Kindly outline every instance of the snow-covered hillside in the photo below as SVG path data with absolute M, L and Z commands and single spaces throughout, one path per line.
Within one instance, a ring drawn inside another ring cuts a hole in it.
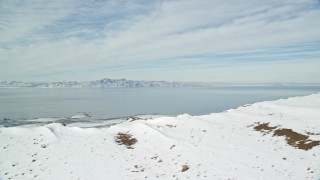
M 37 127 L 22 127 L 0 128 L 0 179 L 110 179 L 114 180 L 135 179 L 211 179 L 241 179 L 245 180 L 268 179 L 320 179 L 320 93 L 303 97 L 297 97 L 269 102 L 263 102 L 245 106 L 223 112 L 200 116 L 192 116 L 185 114 L 175 117 L 131 118 L 127 121 L 109 127 L 99 128 L 83 128 L 58 124 L 53 124 Z
M 186 86 L 190 85 L 190 84 L 178 82 L 156 81 L 138 81 L 122 79 L 111 79 L 105 78 L 105 79 L 90 81 L 73 81 L 51 82 L 31 82 L 9 81 L 4 81 L 0 82 L 0 87 L 37 87 L 58 88 L 81 88 L 85 87 L 104 88 L 120 88 L 118 87 L 125 88 L 129 88 L 150 87 L 175 87 Z

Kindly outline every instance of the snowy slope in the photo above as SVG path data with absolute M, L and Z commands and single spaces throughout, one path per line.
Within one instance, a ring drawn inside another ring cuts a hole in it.
M 289 99 L 258 103 L 248 106 L 203 116 L 192 116 L 185 114 L 174 117 L 162 117 L 142 119 L 134 118 L 122 123 L 114 125 L 108 128 L 83 128 L 51 124 L 39 127 L 22 127 L 0 128 L 0 179 L 108 179 L 112 180 L 137 179 L 250 179 L 299 179 L 320 179 L 320 94 L 314 94 L 309 96 L 289 98 Z

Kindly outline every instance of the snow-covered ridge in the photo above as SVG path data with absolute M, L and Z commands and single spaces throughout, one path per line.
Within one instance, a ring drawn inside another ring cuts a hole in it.
M 0 87 L 35 87 L 56 88 L 83 88 L 87 87 L 94 88 L 129 88 L 150 87 L 173 87 L 188 86 L 191 84 L 179 82 L 156 81 L 140 81 L 121 79 L 111 79 L 105 78 L 105 79 L 90 81 L 72 81 L 50 82 L 31 82 L 9 81 L 4 81 L 0 82 Z
M 320 179 L 320 93 L 312 95 L 252 104 L 223 112 L 200 116 L 192 116 L 185 114 L 174 117 L 138 118 L 140 117 L 131 118 L 126 121 L 104 128 L 82 128 L 55 123 L 36 127 L 20 127 L 0 128 L 0 179 L 120 179 L 242 179 L 246 180 L 267 179 Z

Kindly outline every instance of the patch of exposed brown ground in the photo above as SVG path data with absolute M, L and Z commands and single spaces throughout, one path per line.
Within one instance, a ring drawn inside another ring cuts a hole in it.
M 306 134 L 311 135 L 320 135 L 320 133 L 307 132 L 306 133 Z
M 273 126 L 275 127 L 269 126 L 269 123 L 256 123 L 258 124 L 254 125 L 254 130 L 259 131 L 265 134 L 267 134 L 273 132 L 273 136 L 280 136 L 285 137 L 286 143 L 291 146 L 299 149 L 306 150 L 312 149 L 313 147 L 318 146 L 320 145 L 320 141 L 316 141 L 310 140 L 308 135 L 301 134 L 292 130 L 293 129 L 282 128 L 278 128 L 278 126 Z
M 132 147 L 137 141 L 137 139 L 132 137 L 132 135 L 128 133 L 124 133 L 120 132 L 116 135 L 118 136 L 115 136 L 115 142 L 119 144 L 120 145 L 124 145 L 129 149 L 135 149 Z
M 309 139 L 309 136 L 301 134 L 296 132 L 291 129 L 289 129 L 283 128 L 285 129 L 278 129 L 274 131 L 274 135 L 272 136 L 281 136 L 285 137 L 287 144 L 300 149 L 307 150 L 311 149 L 316 146 L 320 145 L 320 141 L 313 141 Z
M 268 133 L 273 130 L 277 128 L 276 126 L 274 127 L 269 126 L 269 123 L 258 123 L 255 127 L 254 125 L 254 129 L 257 131 L 260 131 L 266 133 L 264 134 Z

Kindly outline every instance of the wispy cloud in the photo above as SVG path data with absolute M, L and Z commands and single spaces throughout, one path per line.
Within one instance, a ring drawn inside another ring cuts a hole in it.
M 89 79 L 101 78 L 106 76 L 115 77 L 123 77 L 135 79 L 141 78 L 139 71 L 149 73 L 148 78 L 153 79 L 163 78 L 169 80 L 190 80 L 189 74 L 194 75 L 193 80 L 208 81 L 204 77 L 197 75 L 203 68 L 212 80 L 227 81 L 245 81 L 245 76 L 240 71 L 242 65 L 265 69 L 267 62 L 269 68 L 282 66 L 284 71 L 290 71 L 289 67 L 297 67 L 304 63 L 308 66 L 319 65 L 320 57 L 320 5 L 318 0 L 285 0 L 281 1 L 271 0 L 265 1 L 251 0 L 235 1 L 205 0 L 201 1 L 185 0 L 170 1 L 114 0 L 109 1 L 99 0 L 88 0 L 20 1 L 0 0 L 0 80 L 38 80 Z M 320 72 L 306 73 L 301 72 L 300 81 L 306 81 L 320 79 Z M 294 81 L 292 78 L 278 72 L 278 81 Z M 239 76 L 239 78 L 227 78 L 223 73 L 217 74 L 222 67 L 234 77 Z M 169 75 L 161 76 L 153 71 L 159 70 Z M 253 80 L 251 77 L 248 81 L 259 81 L 258 73 Z M 290 64 L 287 69 L 283 64 Z M 267 77 L 260 80 L 266 81 Z

